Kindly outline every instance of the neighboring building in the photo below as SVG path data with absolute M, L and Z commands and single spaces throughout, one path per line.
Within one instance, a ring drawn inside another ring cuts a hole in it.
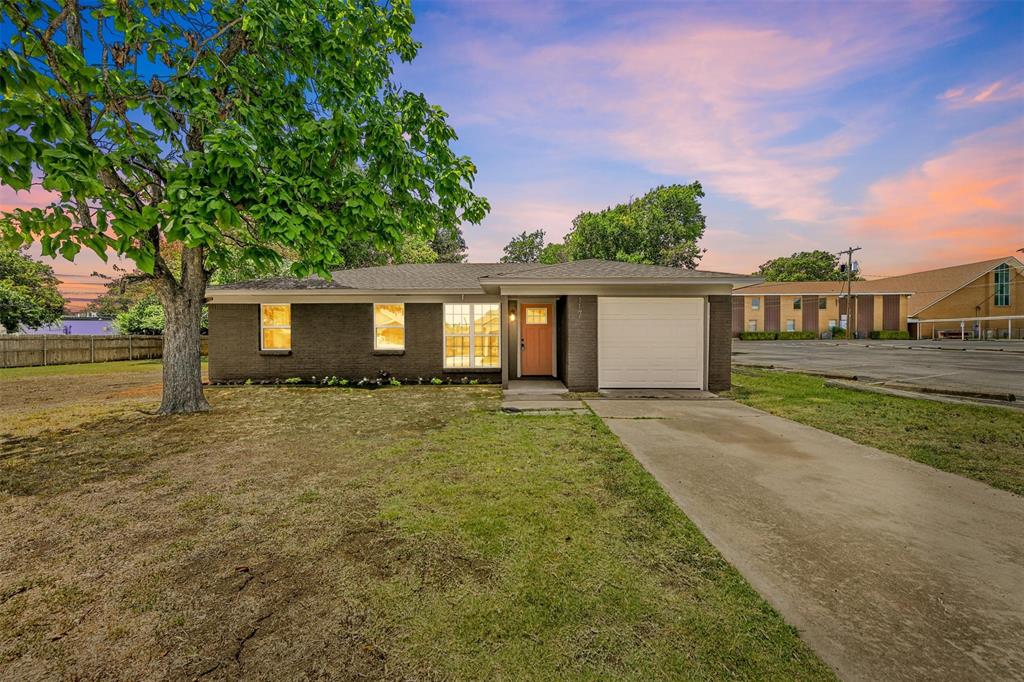
M 906 288 L 881 285 L 877 282 L 856 281 L 852 283 L 852 307 L 848 317 L 847 282 L 828 281 L 824 282 L 777 282 L 756 284 L 736 289 L 733 294 L 732 331 L 734 336 L 744 331 L 813 331 L 818 337 L 833 328 L 852 328 L 859 337 L 867 337 L 871 331 L 906 331 L 909 292 Z
M 851 326 L 861 338 L 876 330 L 906 330 L 914 338 L 960 337 L 961 333 L 968 338 L 1024 338 L 1024 264 L 1013 256 L 903 275 L 852 283 L 853 301 Z M 733 335 L 743 331 L 788 331 L 815 330 L 819 335 L 833 326 L 841 326 L 846 310 L 845 282 L 783 282 L 758 284 L 735 289 L 733 300 Z
M 1000 339 L 1005 338 L 1024 339 L 1024 263 L 1014 257 L 1006 257 L 876 280 L 873 284 L 906 289 L 913 292 L 909 302 L 909 327 L 912 338 L 960 337 L 963 322 L 963 334 L 970 338 Z
M 51 335 L 55 334 L 76 335 L 113 335 L 117 333 L 112 320 L 108 318 L 84 315 L 64 316 L 60 322 L 35 329 L 24 328 L 19 333 L 31 335 Z
M 356 380 L 386 372 L 399 379 L 497 382 L 527 376 L 557 377 L 572 391 L 592 391 L 601 388 L 689 388 L 719 391 L 730 388 L 730 297 L 733 287 L 757 280 L 739 275 L 595 260 L 553 264 L 409 264 L 336 271 L 331 280 L 275 278 L 209 288 L 209 377 L 214 382 L 335 376 Z

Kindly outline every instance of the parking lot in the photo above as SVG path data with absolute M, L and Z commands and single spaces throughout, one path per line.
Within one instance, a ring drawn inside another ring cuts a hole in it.
M 940 390 L 945 389 L 999 393 L 1011 393 L 1024 401 L 1024 342 L 952 341 L 733 341 L 733 363 L 739 365 L 772 366 L 776 368 L 854 375 L 861 380 L 903 384 Z

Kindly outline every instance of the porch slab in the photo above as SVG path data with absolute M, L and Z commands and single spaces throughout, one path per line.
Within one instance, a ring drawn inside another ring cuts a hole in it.
M 692 389 L 601 389 L 599 393 L 599 399 L 647 399 L 670 400 L 712 400 L 721 399 L 715 394 L 707 391 Z
M 511 379 L 508 383 L 508 387 L 505 391 L 506 396 L 511 394 L 525 396 L 559 395 L 567 393 L 568 389 L 560 380 L 553 378 L 531 378 L 529 379 Z

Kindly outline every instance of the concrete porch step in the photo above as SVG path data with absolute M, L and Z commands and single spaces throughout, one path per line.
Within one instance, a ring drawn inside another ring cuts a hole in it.
M 553 399 L 547 400 L 538 399 L 524 400 L 513 400 L 505 399 L 502 404 L 502 410 L 509 412 L 573 412 L 577 410 L 587 410 L 582 401 L 574 400 Z

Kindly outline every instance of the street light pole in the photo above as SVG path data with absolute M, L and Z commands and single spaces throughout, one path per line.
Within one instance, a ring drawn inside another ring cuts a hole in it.
M 836 254 L 840 256 L 845 254 L 847 257 L 847 308 L 847 338 L 851 337 L 854 327 L 853 323 L 854 315 L 853 310 L 852 287 L 852 264 L 853 266 L 852 256 L 854 252 L 861 250 L 861 247 L 850 247 Z

